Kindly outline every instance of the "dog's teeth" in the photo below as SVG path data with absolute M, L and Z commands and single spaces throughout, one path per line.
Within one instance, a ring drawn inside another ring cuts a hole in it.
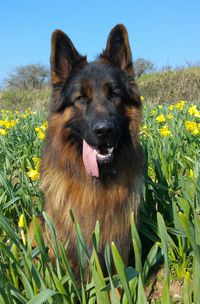
M 112 148 L 108 148 L 109 155 L 110 153 L 111 155 L 114 149 L 114 147 L 110 147 Z
M 113 152 L 114 148 L 112 146 L 111 148 L 107 148 L 107 154 L 103 154 L 98 150 L 94 149 L 94 151 L 98 160 L 103 161 L 105 161 L 112 157 Z

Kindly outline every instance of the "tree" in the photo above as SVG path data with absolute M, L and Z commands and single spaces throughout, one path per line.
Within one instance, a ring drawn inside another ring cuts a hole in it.
M 20 66 L 16 68 L 14 68 L 16 69 L 7 76 L 9 77 L 5 79 L 5 82 L 8 87 L 12 89 L 23 89 L 27 90 L 36 89 L 42 89 L 49 79 L 49 70 L 45 65 L 41 64 L 30 64 L 28 65 Z
M 154 71 L 155 71 L 155 67 L 153 62 L 149 60 L 147 60 L 143 58 L 139 58 L 135 60 L 134 65 L 135 74 L 136 78 L 138 78 L 142 76 L 142 75 L 146 73 L 150 73 Z

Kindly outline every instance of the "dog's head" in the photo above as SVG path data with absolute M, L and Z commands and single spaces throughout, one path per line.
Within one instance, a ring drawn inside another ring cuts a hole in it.
M 63 142 L 70 142 L 75 145 L 82 157 L 85 168 L 90 175 L 98 177 L 101 172 L 106 172 L 107 168 L 111 168 L 119 156 L 121 157 L 120 150 L 125 149 L 130 149 L 134 152 L 137 148 L 137 134 L 141 119 L 141 102 L 134 79 L 134 75 L 131 52 L 126 29 L 123 25 L 117 25 L 111 32 L 108 38 L 106 48 L 95 62 L 88 63 L 86 57 L 79 54 L 70 40 L 64 33 L 59 30 L 55 31 L 52 36 L 51 69 L 51 78 L 53 90 L 52 105 L 52 115 L 60 114 L 64 123 L 62 134 L 63 138 Z

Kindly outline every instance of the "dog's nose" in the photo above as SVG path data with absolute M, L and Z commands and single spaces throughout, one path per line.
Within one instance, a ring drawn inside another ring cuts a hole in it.
M 114 124 L 112 122 L 106 121 L 104 122 L 100 122 L 95 124 L 93 128 L 93 132 L 96 133 L 94 134 L 100 138 L 107 137 L 112 137 L 114 133 Z

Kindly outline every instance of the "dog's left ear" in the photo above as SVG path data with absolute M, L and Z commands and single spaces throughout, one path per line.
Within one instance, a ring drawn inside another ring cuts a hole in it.
M 112 30 L 109 35 L 107 42 L 106 48 L 100 56 L 101 59 L 107 61 L 112 64 L 123 70 L 125 70 L 130 76 L 134 76 L 133 68 L 131 51 L 128 38 L 128 34 L 126 29 L 124 25 L 120 24 L 117 24 Z

